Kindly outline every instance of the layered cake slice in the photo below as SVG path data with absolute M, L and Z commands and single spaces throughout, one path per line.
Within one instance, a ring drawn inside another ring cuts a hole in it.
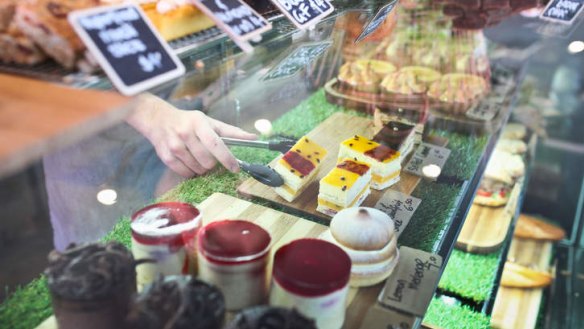
M 372 178 L 371 187 L 380 190 L 384 189 L 398 182 L 401 168 L 400 159 L 400 152 L 389 147 L 378 143 L 361 136 L 355 135 L 354 137 L 341 142 L 338 159 L 348 158 L 365 163 L 371 168 L 372 174 Z
M 318 199 L 318 204 L 317 211 L 321 212 L 327 215 L 332 216 L 342 209 L 359 206 L 370 193 L 371 172 L 370 168 L 366 163 L 352 160 L 353 159 L 344 159 L 323 178 L 321 178 Z
M 379 143 L 387 146 L 394 150 L 398 150 L 400 154 L 400 161 L 402 162 L 411 152 L 413 150 L 415 137 L 415 126 L 396 121 L 390 121 L 383 126 L 379 133 L 374 136 L 373 140 Z
M 292 202 L 307 186 L 317 172 L 323 159 L 327 154 L 327 150 L 315 143 L 306 137 L 302 137 L 277 163 L 274 169 L 277 173 L 281 175 L 284 180 L 284 185 L 275 189 L 276 193 L 289 202 Z

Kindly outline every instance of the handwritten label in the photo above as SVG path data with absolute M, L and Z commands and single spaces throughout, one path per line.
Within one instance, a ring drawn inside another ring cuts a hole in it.
M 421 143 L 418 147 L 410 160 L 405 167 L 405 171 L 418 176 L 436 180 L 440 174 L 451 152 L 449 149 L 426 143 Z
M 584 7 L 584 0 L 551 0 L 548 4 L 542 13 L 541 12 L 540 18 L 551 21 L 564 24 L 571 24 L 581 12 Z
M 484 121 L 490 121 L 499 113 L 502 108 L 502 103 L 495 100 L 486 99 L 474 107 L 466 113 L 466 116 L 473 119 Z
M 398 237 L 405 230 L 418 206 L 419 206 L 422 200 L 391 189 L 390 188 L 382 197 L 374 207 L 386 213 L 394 220 L 395 230 Z
M 239 0 L 194 0 L 194 4 L 198 7 L 217 24 L 217 26 L 221 29 L 245 52 L 252 52 L 253 50 L 248 40 L 259 38 L 260 34 L 271 29 L 271 23 L 255 11 L 247 4 Z
M 372 307 L 370 307 L 361 325 L 360 329 L 409 329 L 414 328 L 417 318 L 414 316 L 402 313 L 398 311 L 386 307 L 376 302 Z
M 129 4 L 116 6 L 101 7 L 73 12 L 68 18 L 75 31 L 104 70 L 112 82 L 120 92 L 126 95 L 132 95 L 153 87 L 184 74 L 185 68 L 166 43 L 158 34 L 138 6 Z
M 320 43 L 313 43 L 300 45 L 289 55 L 272 68 L 262 79 L 264 81 L 268 81 L 292 76 L 304 68 L 308 67 L 312 62 L 318 58 L 331 46 L 331 42 L 322 42 Z
M 439 276 L 442 265 L 442 258 L 438 255 L 403 246 L 399 248 L 400 258 L 397 266 L 388 279 L 384 288 L 378 298 L 378 302 L 389 307 L 418 316 L 423 316 L 431 300 L 438 283 Z
M 398 2 L 397 0 L 392 0 L 391 2 L 384 6 L 380 8 L 376 14 L 368 23 L 363 30 L 360 35 L 356 38 L 355 43 L 357 43 L 361 41 L 369 35 L 376 31 L 387 18 L 387 17 L 392 11 L 395 7 Z
M 301 30 L 314 25 L 334 11 L 334 8 L 328 0 L 271 0 L 288 18 L 288 19 Z

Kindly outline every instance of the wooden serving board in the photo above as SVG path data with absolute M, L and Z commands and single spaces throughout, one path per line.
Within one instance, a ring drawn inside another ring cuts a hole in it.
M 197 206 L 203 213 L 203 224 L 218 220 L 229 219 L 245 219 L 261 226 L 271 234 L 272 240 L 271 259 L 276 250 L 283 245 L 300 238 L 317 238 L 327 230 L 326 226 L 255 204 L 220 193 L 215 193 Z M 348 295 L 346 316 L 343 328 L 349 329 L 354 328 L 359 328 L 367 311 L 375 302 L 378 295 L 383 287 L 383 283 L 374 286 L 360 289 L 351 288 Z M 57 329 L 55 318 L 51 316 L 36 329 Z M 230 321 L 234 314 L 228 314 L 226 323 Z M 272 261 L 269 266 L 271 274 Z
M 319 181 L 336 165 L 339 146 L 341 142 L 355 135 L 361 135 L 371 139 L 377 132 L 371 119 L 351 116 L 343 113 L 335 113 L 306 135 L 311 139 L 328 150 L 327 156 L 323 159 L 318 173 L 303 193 L 290 203 L 285 200 L 275 193 L 273 188 L 264 185 L 251 178 L 246 180 L 239 186 L 237 191 L 242 195 L 249 198 L 258 198 L 284 207 L 294 212 L 329 221 L 331 217 L 316 211 L 319 188 Z M 398 183 L 389 188 L 408 195 L 415 189 L 421 178 L 417 176 L 402 172 Z M 369 207 L 373 207 L 387 190 L 379 191 L 371 189 L 371 193 L 361 205 Z M 269 164 L 273 167 L 279 159 L 279 157 Z
M 524 180 L 522 177 L 514 186 L 511 192 L 510 198 L 508 202 L 505 206 L 495 207 L 482 206 L 477 204 L 472 205 L 466 218 L 456 243 L 456 248 L 468 252 L 482 254 L 496 251 L 504 242 L 512 221 L 517 209 L 518 200 L 524 185 Z
M 529 289 L 509 288 L 500 286 L 498 291 L 491 317 L 491 326 L 495 328 L 506 329 L 531 329 L 535 328 L 542 298 L 543 292 L 543 288 Z M 527 265 L 541 271 L 548 271 L 549 264 L 552 253 L 552 242 L 514 238 L 512 242 L 508 256 L 508 259 L 522 265 Z

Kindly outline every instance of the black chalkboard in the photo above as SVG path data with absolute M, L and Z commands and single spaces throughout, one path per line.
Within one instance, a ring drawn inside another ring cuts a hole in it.
M 330 4 L 328 0 L 271 0 L 298 28 L 303 29 L 315 25 L 319 21 L 334 11 L 334 7 Z
M 359 42 L 365 38 L 369 35 L 377 30 L 381 24 L 385 21 L 387 17 L 392 11 L 395 7 L 399 0 L 392 0 L 391 2 L 385 5 L 379 9 L 377 13 L 369 22 L 365 27 L 359 36 L 356 38 L 355 43 Z
M 577 17 L 584 7 L 584 0 L 553 0 L 548 3 L 545 9 L 540 16 L 543 19 L 550 20 L 556 22 L 567 24 L 571 24 Z
M 299 46 L 276 65 L 262 78 L 262 81 L 267 81 L 285 78 L 286 77 L 292 76 L 307 66 L 319 57 L 331 46 L 331 42 L 322 42 L 320 43 L 312 43 L 304 44 Z
M 184 74 L 185 69 L 181 62 L 172 52 L 168 46 L 160 37 L 144 16 L 140 8 L 134 5 L 123 5 L 119 6 L 102 7 L 74 12 L 68 17 L 77 33 L 94 56 L 118 90 L 127 95 L 132 95 Z
M 271 29 L 271 25 L 266 19 L 256 12 L 247 4 L 239 0 L 196 0 L 195 3 L 201 10 L 216 22 L 218 26 L 228 34 L 235 41 L 246 41 L 252 39 L 263 32 Z

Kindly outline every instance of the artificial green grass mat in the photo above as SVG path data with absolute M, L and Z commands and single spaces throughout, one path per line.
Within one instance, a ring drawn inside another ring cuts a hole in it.
M 432 253 L 450 221 L 457 199 L 461 192 L 459 187 L 433 183 L 422 181 L 412 195 L 423 200 L 400 239 L 400 243 Z M 49 294 L 46 285 L 46 280 L 42 277 L 13 293 L 0 307 L 0 328 L 20 329 L 35 328 L 52 313 Z M 366 116 L 365 114 L 345 109 L 328 103 L 322 88 L 273 123 L 273 131 L 277 134 L 298 137 L 306 134 L 334 113 L 341 112 L 357 116 Z M 222 169 L 217 169 L 207 175 L 188 180 L 180 184 L 164 196 L 163 200 L 175 200 L 193 203 L 200 203 L 216 191 L 235 196 L 237 185 L 249 176 L 244 173 L 234 174 Z M 475 167 L 484 147 L 484 142 L 461 135 L 452 135 L 448 133 L 432 132 L 448 138 L 452 153 L 445 169 L 453 173 L 468 172 Z M 235 156 L 244 161 L 266 164 L 276 157 L 279 153 L 265 150 L 237 147 L 231 148 Z M 123 218 L 104 239 L 119 241 L 130 247 L 131 238 L 128 218 Z M 265 203 L 256 201 L 254 202 L 265 205 Z M 462 177 L 459 173 L 454 176 Z
M 414 213 L 409 224 L 399 238 L 401 244 L 428 252 L 435 253 L 437 248 L 437 243 L 445 232 L 451 221 L 457 199 L 462 191 L 461 187 L 442 184 L 422 180 L 413 192 L 412 195 L 422 200 L 418 208 Z
M 486 301 L 489 297 L 493 288 L 494 281 L 499 264 L 499 260 L 502 250 L 489 254 L 482 255 L 467 253 L 455 249 L 451 254 L 449 260 L 439 283 L 439 288 L 443 290 L 479 303 Z
M 479 161 L 484 151 L 489 139 L 489 135 L 477 136 L 472 136 L 440 130 L 435 130 L 430 134 L 447 138 L 448 140 L 447 148 L 451 150 L 451 153 L 443 169 L 443 173 L 448 176 L 453 176 L 465 180 L 470 180 L 476 171 Z
M 490 320 L 486 315 L 476 312 L 464 305 L 460 305 L 457 303 L 450 305 L 440 298 L 433 298 L 422 322 L 425 323 L 442 328 L 455 329 L 473 329 L 490 328 L 489 324 Z

